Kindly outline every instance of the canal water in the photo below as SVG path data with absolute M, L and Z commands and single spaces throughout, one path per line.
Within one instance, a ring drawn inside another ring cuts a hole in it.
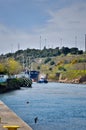
M 21 88 L 21 90 L 17 90 L 3 94 L 0 94 L 0 100 L 1 100 L 16 113 L 20 117 L 35 130 L 86 130 L 86 85 L 76 84 L 71 84 L 55 83 L 51 83 L 43 84 L 33 83 L 32 86 L 32 88 Z M 37 117 L 38 117 L 37 123 L 34 122 L 34 118 Z

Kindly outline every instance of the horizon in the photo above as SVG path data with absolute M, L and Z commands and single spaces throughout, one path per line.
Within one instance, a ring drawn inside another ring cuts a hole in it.
M 36 49 L 35 50 L 43 51 L 45 47 L 47 50 L 49 49 L 53 49 L 53 50 L 57 48 L 60 50 L 64 47 L 65 48 L 69 48 L 71 50 L 73 48 L 79 49 L 77 50 L 79 51 L 83 51 L 83 53 L 86 52 L 76 47 L 70 47 L 62 46 L 61 48 L 59 47 L 51 48 L 53 47 L 47 48 L 44 46 L 44 48 L 41 49 L 39 48 L 40 49 L 32 48 L 21 49 L 14 51 L 16 52 L 9 52 L 4 54 L 0 54 L 0 56 L 3 55 L 3 56 L 9 54 L 14 54 L 19 51 L 27 51 L 28 49 L 32 50 Z

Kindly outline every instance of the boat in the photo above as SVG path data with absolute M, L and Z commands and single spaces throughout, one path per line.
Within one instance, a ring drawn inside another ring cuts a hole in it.
M 30 79 L 32 79 L 32 82 L 37 82 L 38 80 L 39 75 L 39 71 L 34 70 L 30 70 L 32 71 L 28 72 L 29 75 L 30 72 Z
M 43 78 L 40 78 L 38 81 L 38 83 L 48 83 L 47 79 Z
M 40 75 L 39 78 L 38 83 L 48 83 L 48 81 L 45 75 Z

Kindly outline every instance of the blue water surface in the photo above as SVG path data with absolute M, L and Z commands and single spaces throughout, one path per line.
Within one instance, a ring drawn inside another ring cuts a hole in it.
M 32 86 L 32 88 L 21 88 L 21 90 L 17 90 L 3 94 L 0 94 L 0 100 L 1 100 L 15 112 L 19 116 L 28 124 L 32 127 L 33 130 L 86 130 L 86 85 L 76 84 L 71 84 L 55 83 L 51 83 L 43 84 L 33 83 Z M 38 121 L 35 125 L 34 118 L 37 117 L 38 117 Z

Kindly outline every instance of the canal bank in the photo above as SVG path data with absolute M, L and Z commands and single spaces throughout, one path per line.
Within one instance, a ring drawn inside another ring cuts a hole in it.
M 20 118 L 11 110 L 1 101 L 0 102 L 0 120 L 1 118 L 0 123 L 0 130 L 4 130 L 7 129 L 2 127 L 4 126 L 19 126 L 18 130 L 31 130 L 33 129 L 29 126 Z

